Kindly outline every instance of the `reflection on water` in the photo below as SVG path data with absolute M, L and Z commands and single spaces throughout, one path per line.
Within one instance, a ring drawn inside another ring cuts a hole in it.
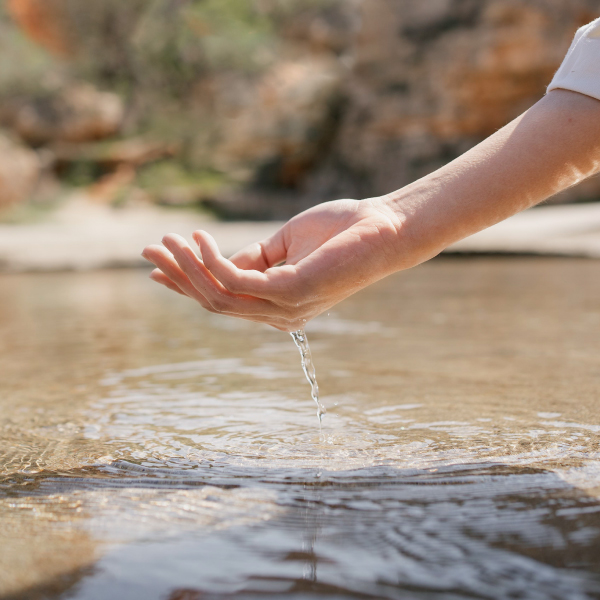
M 586 599 L 600 596 L 600 434 L 598 332 L 600 321 L 600 262 L 555 259 L 442 259 L 385 281 L 342 304 L 335 312 L 308 325 L 328 414 L 320 437 L 293 344 L 285 334 L 254 325 L 203 314 L 191 303 L 151 287 L 143 272 L 0 276 L 0 598 L 150 599 L 191 600 L 211 598 L 471 598 Z

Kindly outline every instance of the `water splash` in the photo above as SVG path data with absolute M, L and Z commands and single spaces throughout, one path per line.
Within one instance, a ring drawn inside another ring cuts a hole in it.
M 311 395 L 317 406 L 317 415 L 319 419 L 320 424 L 323 416 L 326 412 L 326 408 L 319 399 L 319 391 L 314 364 L 313 365 L 312 357 L 306 334 L 304 330 L 299 330 L 290 333 L 301 354 L 301 360 L 302 368 L 311 387 Z

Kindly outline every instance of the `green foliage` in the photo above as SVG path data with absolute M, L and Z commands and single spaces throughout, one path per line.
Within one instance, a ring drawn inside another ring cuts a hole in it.
M 81 0 L 63 0 L 71 5 L 70 14 L 74 15 L 81 42 L 86 51 L 83 61 L 91 74 L 116 81 L 128 80 L 134 86 L 151 85 L 173 95 L 183 93 L 204 74 L 216 71 L 231 70 L 252 73 L 259 71 L 276 59 L 280 45 L 279 30 L 283 24 L 302 12 L 328 6 L 340 0 L 169 0 L 104 0 L 90 4 Z
M 167 2 L 163 0 L 103 0 L 90 5 L 79 0 L 65 0 L 73 5 L 70 13 L 77 26 L 83 51 L 78 60 L 81 73 L 129 92 L 140 87 L 151 88 L 154 95 L 158 92 L 172 97 L 185 96 L 200 77 L 211 71 L 229 69 L 251 72 L 259 70 L 273 53 L 277 40 L 272 18 L 258 8 L 260 2 L 249 0 L 175 0 Z
M 56 58 L 28 38 L 6 14 L 4 0 L 0 0 L 0 102 L 9 100 L 6 106 L 18 106 L 21 97 L 38 98 L 53 97 L 56 92 L 74 81 L 87 80 L 99 88 L 118 92 L 126 102 L 127 112 L 121 135 L 140 135 L 172 143 L 178 150 L 177 159 L 165 160 L 140 168 L 135 185 L 157 201 L 168 204 L 184 204 L 210 197 L 233 184 L 231 179 L 211 169 L 214 144 L 220 136 L 217 104 L 222 82 L 249 83 L 279 59 L 287 43 L 282 32 L 304 11 L 315 11 L 345 0 L 51 0 L 59 15 L 63 15 L 65 31 L 72 35 L 75 50 L 69 59 Z M 83 156 L 61 167 L 59 175 L 67 186 L 87 186 L 106 174 L 101 162 Z M 228 78 L 218 78 L 225 72 Z
M 175 160 L 164 160 L 145 166 L 139 171 L 136 184 L 147 193 L 156 201 L 163 204 L 184 204 L 189 205 L 213 196 L 228 185 L 227 179 L 220 173 L 208 170 L 188 170 L 179 162 Z
M 70 187 L 84 187 L 90 185 L 100 178 L 101 176 L 105 174 L 105 170 L 101 169 L 97 163 L 89 161 L 83 161 L 72 162 L 69 166 L 62 174 L 63 181 Z
M 201 39 L 209 69 L 218 69 L 254 70 L 264 65 L 275 45 L 276 35 L 272 21 L 268 16 L 257 9 L 257 3 L 246 0 L 197 0 L 190 3 L 183 12 L 184 21 L 189 32 Z
M 27 224 L 43 222 L 62 204 L 65 198 L 61 190 L 58 190 L 52 197 L 44 199 L 43 203 L 33 201 L 21 203 L 6 207 L 0 210 L 0 224 L 8 224 L 12 225 Z

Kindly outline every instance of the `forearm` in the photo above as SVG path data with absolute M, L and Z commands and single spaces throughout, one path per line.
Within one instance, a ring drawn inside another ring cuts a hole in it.
M 382 198 L 383 205 L 392 211 L 399 225 L 399 268 L 410 267 L 434 256 L 454 242 L 494 224 L 559 192 L 600 171 L 600 101 L 574 92 L 555 89 L 529 110 L 480 144 L 451 163 L 409 186 Z

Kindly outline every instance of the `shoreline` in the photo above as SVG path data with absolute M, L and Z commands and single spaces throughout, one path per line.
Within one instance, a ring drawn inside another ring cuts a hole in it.
M 214 236 L 224 255 L 229 256 L 246 245 L 269 236 L 281 226 L 281 222 L 255 222 L 249 221 L 223 222 L 197 212 L 173 210 L 150 206 L 129 207 L 117 209 L 98 204 L 80 195 L 70 200 L 43 222 L 0 225 L 0 272 L 18 272 L 85 271 L 110 268 L 131 268 L 150 267 L 140 254 L 145 245 L 159 243 L 163 235 L 170 232 L 177 232 L 189 239 L 194 230 L 204 228 Z M 525 211 L 449 247 L 443 254 L 464 254 L 537 255 L 600 258 L 600 202 L 580 204 L 539 206 Z

